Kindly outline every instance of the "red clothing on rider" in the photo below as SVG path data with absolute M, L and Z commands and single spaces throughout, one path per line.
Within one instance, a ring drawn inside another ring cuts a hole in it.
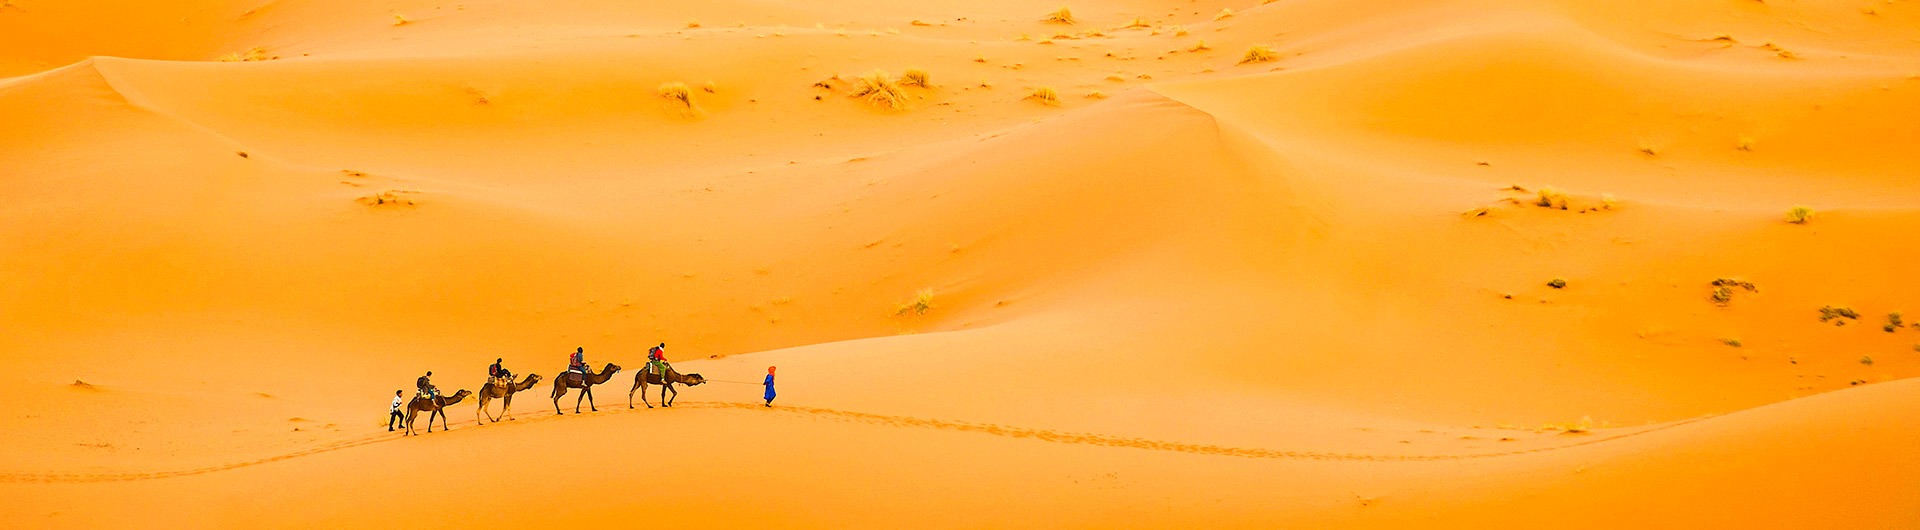
M 583 350 L 578 350 L 570 355 L 569 368 L 578 370 L 584 373 L 586 364 L 585 366 L 583 355 Z

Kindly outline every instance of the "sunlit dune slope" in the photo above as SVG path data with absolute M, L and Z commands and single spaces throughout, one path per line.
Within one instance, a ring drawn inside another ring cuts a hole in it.
M 794 526 L 926 526 L 1225 527 L 1706 526 L 1899 528 L 1916 524 L 1913 377 L 1920 369 L 1919 292 L 1907 276 L 1920 258 L 1920 165 L 1908 152 L 1920 134 L 1920 10 L 1905 3 L 1679 1 L 1646 6 L 1505 0 L 1200 2 L 1121 0 L 1069 6 L 1072 23 L 1043 21 L 1056 7 L 1013 2 L 636 4 L 616 2 L 11 2 L 0 9 L 0 319 L 0 398 L 15 405 L 0 429 L 25 435 L 0 449 L 0 514 L 29 526 L 282 526 L 529 522 L 564 506 L 599 506 L 580 520 Z M 477 389 L 492 359 L 550 378 L 515 399 L 515 422 L 475 422 L 473 400 L 452 407 L 450 432 L 403 440 L 373 424 L 389 396 L 429 369 L 442 390 Z M 661 341 L 678 368 L 710 377 L 668 410 L 623 406 L 646 347 Z M 551 401 L 551 379 L 573 347 L 622 368 L 575 417 L 576 391 Z M 862 76 L 904 77 L 925 71 L 928 86 L 899 86 L 894 108 L 850 95 Z M 768 365 L 781 366 L 780 401 L 761 408 L 758 383 Z M 486 507 L 385 514 L 405 506 L 471 506 Z

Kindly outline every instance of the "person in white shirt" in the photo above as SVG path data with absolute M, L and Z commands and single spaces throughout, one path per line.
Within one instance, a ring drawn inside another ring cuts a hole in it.
M 404 417 L 401 411 L 403 405 L 402 390 L 396 390 L 390 409 L 389 424 L 389 431 L 392 432 L 396 424 L 404 426 Z

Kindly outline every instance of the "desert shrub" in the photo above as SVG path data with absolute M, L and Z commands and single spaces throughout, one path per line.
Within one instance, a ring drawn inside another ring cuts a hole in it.
M 903 73 L 899 83 L 903 86 L 916 86 L 924 88 L 931 88 L 930 79 L 930 74 L 925 70 L 917 68 L 909 68 Z
M 270 56 L 263 47 L 253 47 L 241 52 L 229 53 L 219 59 L 224 62 L 246 62 L 263 61 L 272 59 L 276 59 L 279 57 Z
M 1589 417 L 1583 417 L 1577 421 L 1553 423 L 1547 423 L 1542 426 L 1542 430 L 1556 430 L 1565 433 L 1572 433 L 1576 434 L 1591 431 L 1595 426 L 1593 420 Z
M 688 86 L 681 82 L 668 82 L 660 85 L 656 91 L 657 96 L 667 101 L 676 108 L 692 111 L 691 92 Z
M 1806 224 L 1815 216 L 1815 212 L 1812 208 L 1805 206 L 1794 206 L 1787 211 L 1786 218 L 1787 222 L 1794 224 Z
M 907 96 L 900 86 L 892 80 L 890 76 L 883 71 L 876 71 L 853 80 L 853 89 L 848 93 L 850 97 L 864 100 L 873 105 L 884 109 L 899 110 L 906 108 Z
M 1023 99 L 1030 99 L 1035 100 L 1043 104 L 1056 106 L 1060 104 L 1060 100 L 1057 91 L 1050 87 L 1043 86 L 1034 89 L 1031 93 Z
M 1562 278 L 1555 278 L 1546 283 L 1548 286 L 1557 289 L 1563 289 L 1567 285 L 1567 281 Z
M 1564 210 L 1568 208 L 1568 195 L 1563 191 L 1553 187 L 1548 186 L 1540 188 L 1537 192 L 1537 197 L 1534 204 L 1540 207 L 1552 208 Z
M 1728 304 L 1731 300 L 1736 288 L 1743 289 L 1749 292 L 1757 292 L 1757 288 L 1753 283 L 1729 278 L 1717 278 L 1711 282 L 1713 289 L 1710 298 L 1715 302 L 1722 305 Z
M 1825 306 L 1819 309 L 1821 315 L 1820 320 L 1822 323 L 1831 321 L 1837 325 L 1845 325 L 1847 320 L 1858 320 L 1859 314 L 1854 310 L 1847 307 L 1841 307 Z
M 1737 348 L 1744 346 L 1741 340 L 1735 339 L 1722 339 L 1721 342 L 1726 345 Z
M 1075 20 L 1071 10 L 1067 7 L 1063 6 L 1057 10 L 1046 15 L 1041 20 L 1045 22 L 1065 24 L 1074 24 Z
M 933 306 L 933 300 L 934 294 L 933 289 L 923 289 L 917 293 L 914 299 L 899 307 L 896 312 L 896 316 L 912 314 L 917 315 L 925 315 Z
M 1242 64 L 1274 61 L 1279 59 L 1279 54 L 1271 46 L 1264 44 L 1255 44 L 1247 50 L 1238 64 Z

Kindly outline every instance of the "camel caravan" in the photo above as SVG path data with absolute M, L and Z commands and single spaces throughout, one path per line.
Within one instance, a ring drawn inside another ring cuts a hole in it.
M 543 378 L 538 374 L 528 374 L 516 381 L 513 373 L 503 367 L 503 358 L 488 367 L 489 378 L 477 395 L 476 423 L 484 416 L 489 421 L 512 420 L 511 406 L 514 395 L 534 388 Z M 675 385 L 695 386 L 708 382 L 699 373 L 680 374 L 665 359 L 665 343 L 650 348 L 647 364 L 634 374 L 634 381 L 629 393 L 629 408 L 635 408 L 633 397 L 637 393 L 649 409 L 655 407 L 645 396 L 648 385 L 659 386 L 662 406 L 670 407 L 678 394 Z M 590 411 L 597 411 L 593 398 L 593 388 L 609 381 L 623 367 L 610 362 L 598 371 L 590 369 L 584 359 L 584 348 L 578 348 L 569 356 L 569 367 L 552 380 L 551 398 L 557 415 L 564 415 L 558 400 L 572 389 L 579 389 L 574 410 L 579 414 L 581 402 L 585 402 Z M 420 412 L 428 412 L 427 432 L 432 433 L 432 422 L 437 418 L 441 421 L 443 430 L 449 430 L 446 409 L 463 401 L 474 393 L 462 388 L 451 395 L 442 395 L 431 382 L 432 371 L 416 379 L 417 394 L 406 404 L 403 423 L 405 435 L 415 435 L 414 422 Z M 487 408 L 492 400 L 502 401 L 501 414 L 495 417 Z M 771 390 L 771 375 L 766 383 Z

